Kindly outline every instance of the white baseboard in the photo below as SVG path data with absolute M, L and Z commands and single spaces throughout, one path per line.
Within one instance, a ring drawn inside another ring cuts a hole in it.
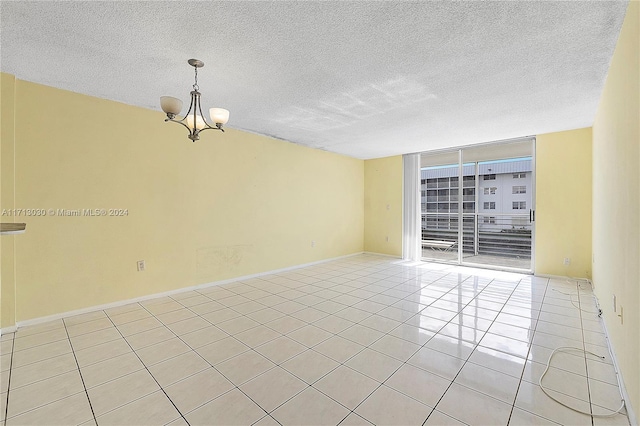
M 0 329 L 0 334 L 15 332 L 21 327 L 30 326 L 73 316 L 112 308 L 143 301 L 169 296 L 185 292 L 213 287 L 230 283 L 294 270 L 363 254 L 365 252 L 358 252 L 350 254 L 316 261 L 277 269 L 248 275 L 240 276 L 228 279 L 201 284 L 194 286 L 181 288 L 165 292 L 152 294 L 130 299 L 74 310 L 52 315 L 17 322 L 15 326 L 7 327 Z
M 635 413 L 631 404 L 631 399 L 626 389 L 622 375 L 620 372 L 618 361 L 610 338 L 604 317 L 600 316 L 600 321 L 603 327 L 604 332 L 610 356 L 613 362 L 616 375 L 620 391 L 625 403 L 625 408 L 631 425 L 640 425 L 639 420 Z M 598 309 L 600 309 L 600 304 L 598 299 L 594 292 L 593 296 L 596 302 Z

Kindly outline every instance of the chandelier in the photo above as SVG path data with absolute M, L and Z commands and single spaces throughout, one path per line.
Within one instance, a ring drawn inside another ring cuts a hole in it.
M 188 138 L 194 142 L 200 139 L 199 134 L 203 131 L 211 129 L 223 131 L 224 133 L 223 125 L 226 124 L 229 118 L 229 111 L 221 108 L 209 108 L 209 115 L 214 125 L 213 127 L 206 121 L 202 112 L 200 101 L 201 93 L 199 92 L 198 79 L 198 68 L 202 68 L 205 64 L 201 61 L 196 59 L 189 59 L 188 63 L 195 68 L 195 81 L 193 85 L 193 91 L 190 92 L 191 100 L 188 112 L 182 119 L 175 118 L 182 111 L 182 100 L 168 96 L 162 96 L 160 99 L 162 110 L 166 113 L 167 117 L 164 121 L 171 121 L 183 125 L 189 132 Z

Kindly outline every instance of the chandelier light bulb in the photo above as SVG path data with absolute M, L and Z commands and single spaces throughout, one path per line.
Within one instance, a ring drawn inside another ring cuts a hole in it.
M 195 125 L 195 129 L 200 130 L 204 129 L 206 126 L 204 119 L 200 116 L 196 115 Z M 187 124 L 190 129 L 194 129 L 194 116 L 193 114 L 189 114 L 186 118 Z
M 218 124 L 219 124 L 223 125 L 227 123 L 229 118 L 229 111 L 225 109 L 219 108 L 210 108 L 209 111 L 211 120 L 217 125 Z

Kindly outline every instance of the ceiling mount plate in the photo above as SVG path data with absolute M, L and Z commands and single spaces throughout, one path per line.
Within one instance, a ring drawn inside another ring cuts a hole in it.
M 189 59 L 188 62 L 190 65 L 196 68 L 200 68 L 204 66 L 204 62 L 201 61 L 197 59 Z

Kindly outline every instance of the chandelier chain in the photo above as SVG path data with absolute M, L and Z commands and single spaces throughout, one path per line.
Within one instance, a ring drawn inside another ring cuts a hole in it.
M 193 87 L 193 88 L 195 91 L 199 91 L 198 80 L 198 68 L 196 67 L 194 67 L 195 73 L 195 81 Z

